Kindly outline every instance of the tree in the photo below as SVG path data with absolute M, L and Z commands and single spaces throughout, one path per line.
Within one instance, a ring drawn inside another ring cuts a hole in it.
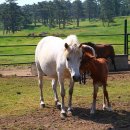
M 97 18 L 99 15 L 99 9 L 98 4 L 96 0 L 85 0 L 83 6 L 84 4 L 85 12 L 86 15 L 89 19 L 89 21 L 94 18 Z
M 44 2 L 38 2 L 38 10 L 39 16 L 41 20 L 42 24 L 46 26 L 48 24 L 49 18 L 48 4 L 48 2 L 46 1 L 42 1 Z
M 76 0 L 72 3 L 73 7 L 73 14 L 74 18 L 76 18 L 77 23 L 77 27 L 79 27 L 79 22 L 81 17 L 82 18 L 84 16 L 83 11 L 83 6 L 81 1 L 80 0 Z
M 1 14 L 2 21 L 3 25 L 3 32 L 4 34 L 6 30 L 6 33 L 9 33 L 11 31 L 13 33 L 18 30 L 19 26 L 21 26 L 21 20 L 23 19 L 20 6 L 16 5 L 18 4 L 14 2 L 17 0 L 6 0 L 6 3 L 3 4 L 3 8 Z
M 120 3 L 120 15 L 125 16 L 125 15 L 129 15 L 130 13 L 130 0 L 121 0 Z
M 63 29 L 64 28 L 65 28 L 67 21 L 69 18 L 70 16 L 71 18 L 71 11 L 72 13 L 71 8 L 71 4 L 69 0 L 68 1 L 62 0 L 54 0 L 55 8 L 55 14 L 56 22 L 59 26 L 60 29 L 62 24 Z
M 100 16 L 102 20 L 103 24 L 103 26 L 105 26 L 105 22 L 106 24 L 107 22 L 109 27 L 109 23 L 113 21 L 114 13 L 113 1 L 111 0 L 100 0 Z
M 20 22 L 22 22 L 22 26 L 26 27 L 28 24 L 32 24 L 33 22 L 33 16 L 32 5 L 26 5 L 22 7 L 21 8 L 23 20 Z
M 114 12 L 114 16 L 119 16 L 120 14 L 120 4 L 121 0 L 113 0 Z

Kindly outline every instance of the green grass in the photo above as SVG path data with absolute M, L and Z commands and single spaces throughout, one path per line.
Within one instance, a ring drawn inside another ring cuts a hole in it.
M 103 37 L 95 36 L 82 36 L 85 35 L 95 35 L 104 34 L 108 35 L 115 34 L 123 34 L 124 32 L 124 20 L 127 19 L 128 21 L 128 32 L 130 32 L 130 17 L 118 17 L 114 19 L 115 22 L 110 24 L 112 25 L 109 27 L 104 27 L 102 26 L 102 22 L 98 20 L 96 21 L 89 22 L 88 20 L 80 22 L 80 27 L 76 27 L 76 23 L 70 24 L 72 25 L 67 25 L 65 29 L 59 29 L 58 27 L 49 29 L 48 27 L 43 26 L 39 25 L 36 27 L 35 27 L 32 25 L 27 29 L 17 32 L 14 34 L 9 34 L 7 35 L 16 36 L 26 36 L 30 33 L 34 33 L 33 32 L 37 35 L 42 32 L 46 32 L 49 34 L 47 35 L 62 34 L 68 35 L 72 34 L 76 34 L 78 37 L 80 42 L 85 42 L 89 41 L 97 43 L 114 44 L 123 44 L 124 42 L 124 36 L 101 36 Z M 20 38 L 13 37 L 11 37 L 6 38 L 0 38 L 0 45 L 17 45 L 34 44 L 36 45 L 39 41 L 41 38 L 28 38 L 18 37 Z M 21 47 L 17 48 L 15 47 L 13 48 L 0 48 L 0 54 L 12 54 L 34 53 L 35 49 L 35 47 Z M 0 57 L 0 63 L 15 63 L 19 61 L 20 59 L 20 62 L 33 61 L 34 61 L 34 56 L 22 56 L 22 58 L 19 56 L 15 57 Z M 118 54 L 123 54 L 124 49 L 123 46 L 114 46 L 115 52 Z M 3 36 L 3 34 L 1 30 L 0 32 L 0 36 Z
M 1 76 L 0 81 L 0 117 L 3 117 L 13 115 L 18 115 L 25 114 L 29 112 L 31 112 L 39 108 L 39 89 L 37 83 L 37 78 L 33 77 L 27 77 L 29 78 L 23 77 L 8 77 L 2 78 Z M 130 87 L 129 83 L 130 81 L 125 79 L 126 78 L 123 78 L 117 82 L 117 80 L 108 80 L 108 90 L 110 98 L 110 100 L 112 103 L 117 102 L 129 102 L 130 100 Z M 92 81 L 87 82 L 87 85 L 80 85 L 77 83 L 75 84 L 73 96 L 73 106 L 80 104 L 81 108 L 84 103 L 86 107 L 87 106 L 90 107 L 92 100 Z M 53 93 L 51 86 L 51 82 L 49 79 L 45 79 L 47 80 L 44 80 L 44 97 L 46 105 L 51 106 L 55 105 L 54 104 L 54 100 Z M 101 104 L 102 104 L 102 90 L 103 89 L 99 88 L 98 98 L 97 102 Z M 68 82 L 67 80 L 65 83 L 66 92 L 65 101 L 66 107 L 67 105 L 68 91 L 68 86 L 67 88 Z M 59 86 L 58 88 L 58 94 L 59 92 Z M 60 93 L 59 96 L 60 98 Z M 120 97 L 122 98 L 117 98 Z

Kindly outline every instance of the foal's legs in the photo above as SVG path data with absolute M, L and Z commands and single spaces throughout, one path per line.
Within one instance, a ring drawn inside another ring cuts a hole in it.
M 61 104 L 60 105 L 59 100 L 57 92 L 57 77 L 56 79 L 52 79 L 52 87 L 54 94 L 55 106 L 58 108 L 60 108 Z
M 71 78 L 69 88 L 69 92 L 68 105 L 68 113 L 71 113 L 72 111 L 72 97 L 74 84 L 74 80 L 73 82 Z
M 106 85 L 103 85 L 103 92 L 104 96 L 103 103 L 103 110 L 106 109 L 110 111 L 112 111 L 111 105 L 109 101 L 108 90 L 107 92 Z M 109 107 L 106 107 L 106 99 L 107 101 L 107 106 Z
M 90 114 L 94 114 L 96 109 L 96 101 L 98 89 L 98 85 L 97 84 L 93 84 L 93 99 L 92 108 L 91 106 Z

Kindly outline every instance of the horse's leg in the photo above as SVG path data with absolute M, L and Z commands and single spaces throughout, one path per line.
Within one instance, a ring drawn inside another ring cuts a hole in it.
M 109 101 L 108 90 L 107 92 L 106 85 L 103 85 L 103 89 L 104 99 L 103 106 L 103 110 L 106 109 L 109 111 L 112 111 L 111 105 Z M 106 97 L 108 107 L 106 107 L 106 103 L 105 99 Z
M 59 101 L 58 95 L 57 92 L 57 79 L 52 79 L 52 87 L 54 94 L 55 105 L 59 110 L 61 106 L 61 105 Z
M 43 88 L 43 77 L 39 72 L 38 75 L 39 82 L 40 94 L 40 107 L 42 108 L 46 107 L 45 106 L 43 95 L 43 90 L 42 92 Z
M 98 90 L 98 85 L 97 84 L 93 84 L 93 101 L 91 109 L 90 114 L 94 114 L 96 109 L 96 101 Z
M 74 82 L 71 80 L 70 79 L 69 92 L 68 105 L 68 114 L 71 114 L 72 112 L 72 96 L 73 92 Z
M 85 71 L 82 75 L 81 73 L 81 77 L 79 83 L 82 84 L 82 83 L 85 84 L 86 82 L 86 73 Z
M 86 81 L 86 72 L 84 72 L 83 77 L 83 82 L 85 85 Z
M 43 75 L 44 75 L 40 66 L 39 63 L 36 62 L 36 66 L 38 75 L 38 83 L 40 90 L 40 107 L 42 108 L 46 107 L 45 106 L 43 95 L 43 90 L 42 92 L 43 86 Z
M 103 110 L 107 109 L 106 108 L 106 98 L 104 94 L 103 95 Z
M 106 108 L 106 99 L 104 87 L 106 87 L 104 84 L 103 89 L 103 110 L 107 109 Z
M 81 74 L 79 84 L 82 84 L 83 74 Z
M 66 116 L 66 113 L 64 103 L 65 92 L 64 85 L 64 80 L 62 76 L 62 72 L 61 74 L 59 73 L 58 72 L 58 77 L 60 88 L 61 100 L 62 98 L 61 107 L 61 117 L 63 120 Z
M 117 69 L 116 68 L 115 61 L 114 57 L 111 57 L 112 64 L 113 64 L 115 72 Z

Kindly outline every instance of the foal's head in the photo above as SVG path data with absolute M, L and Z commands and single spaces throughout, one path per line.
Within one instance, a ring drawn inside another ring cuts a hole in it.
M 81 74 L 86 72 L 88 68 L 89 63 L 94 59 L 95 59 L 95 56 L 94 56 L 90 53 L 89 52 L 85 52 L 82 57 L 81 63 L 80 66 L 80 72 Z

